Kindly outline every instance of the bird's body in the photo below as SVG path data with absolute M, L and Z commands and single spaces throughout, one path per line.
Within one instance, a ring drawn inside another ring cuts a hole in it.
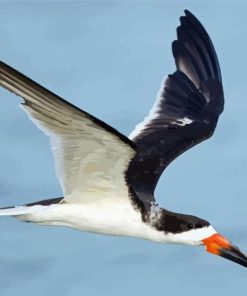
M 71 227 L 78 230 L 102 234 L 128 236 L 135 236 L 139 238 L 145 238 L 144 235 L 151 238 L 152 234 L 147 235 L 147 232 L 152 232 L 153 229 L 147 224 L 143 223 L 140 212 L 133 209 L 131 205 L 123 199 L 120 198 L 116 203 L 106 199 L 95 203 L 77 204 L 64 202 L 47 206 L 37 205 L 31 206 L 33 213 L 23 214 L 23 209 L 19 219 L 30 221 L 43 225 L 51 225 Z
M 151 240 L 157 242 L 196 245 L 204 244 L 209 252 L 222 256 L 247 267 L 247 257 L 222 236 L 218 234 L 207 221 L 194 216 L 171 212 L 158 206 L 155 201 L 154 192 L 159 178 L 168 165 L 178 156 L 195 145 L 209 138 L 214 132 L 219 117 L 224 107 L 224 99 L 221 74 L 216 52 L 209 36 L 201 24 L 189 11 L 185 11 L 185 16 L 181 17 L 181 24 L 177 29 L 177 40 L 173 41 L 172 48 L 177 70 L 169 76 L 162 83 L 157 99 L 149 114 L 142 123 L 138 125 L 128 138 L 110 126 L 56 95 L 4 63 L 0 62 L 0 85 L 24 99 L 21 106 L 35 125 L 49 137 L 55 161 L 56 172 L 65 197 L 51 199 L 19 206 L 0 209 L 0 216 L 13 216 L 20 220 L 45 225 L 65 226 L 85 231 L 108 235 L 127 236 Z
M 96 203 L 76 204 L 63 202 L 63 198 L 51 200 L 49 205 L 42 205 L 37 203 L 13 208 L 6 208 L 2 210 L 1 215 L 11 215 L 22 221 L 26 221 L 48 226 L 59 226 L 70 227 L 82 231 L 91 232 L 106 235 L 112 235 L 132 237 L 149 240 L 157 242 L 170 243 L 176 243 L 192 245 L 198 245 L 202 244 L 200 239 L 217 233 L 211 226 L 205 229 L 199 228 L 194 234 L 187 233 L 179 234 L 167 233 L 157 230 L 152 223 L 144 223 L 141 213 L 122 197 L 116 202 L 111 200 L 103 199 Z M 149 214 L 155 223 L 164 217 L 167 212 L 155 204 Z

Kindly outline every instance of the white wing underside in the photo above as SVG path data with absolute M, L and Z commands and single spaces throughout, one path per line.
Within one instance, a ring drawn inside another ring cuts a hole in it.
M 21 106 L 30 118 L 45 134 L 49 136 L 55 161 L 56 173 L 63 191 L 64 195 L 66 201 L 78 203 L 92 202 L 96 201 L 100 198 L 124 198 L 128 199 L 128 188 L 125 181 L 125 171 L 131 158 L 135 152 L 128 143 L 126 143 L 115 134 L 102 127 L 93 117 L 62 100 L 52 93 L 5 65 L 0 64 L 0 85 L 25 99 Z

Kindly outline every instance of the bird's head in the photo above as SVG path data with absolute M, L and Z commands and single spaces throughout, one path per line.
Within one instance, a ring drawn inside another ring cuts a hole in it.
M 170 243 L 176 243 L 192 245 L 204 245 L 207 251 L 212 254 L 220 256 L 235 262 L 246 267 L 247 267 L 247 257 L 233 244 L 226 238 L 220 234 L 211 226 L 209 222 L 200 218 L 193 216 L 173 213 L 171 212 L 166 212 L 166 215 L 164 215 L 164 222 L 166 235 Z

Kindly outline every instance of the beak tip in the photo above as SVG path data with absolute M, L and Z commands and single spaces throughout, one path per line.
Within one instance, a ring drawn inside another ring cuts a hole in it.
M 221 235 L 217 233 L 203 240 L 204 245 L 206 246 L 206 250 L 211 253 L 232 261 L 245 267 L 247 267 L 247 258 L 239 249 L 239 248 L 230 243 L 226 238 Z
M 219 256 L 223 257 L 224 258 L 232 261 L 245 267 L 247 267 L 247 259 L 246 255 L 245 255 L 236 247 L 232 245 L 229 249 L 220 249 Z

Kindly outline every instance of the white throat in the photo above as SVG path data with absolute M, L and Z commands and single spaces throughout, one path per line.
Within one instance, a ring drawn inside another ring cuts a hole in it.
M 175 234 L 171 233 L 167 233 L 166 235 L 167 241 L 165 242 L 170 243 L 174 243 L 190 245 L 201 245 L 203 240 L 211 236 L 216 233 L 217 233 L 215 229 L 210 225 L 211 226 L 206 226 L 202 228 L 194 229 L 189 230 L 184 232 Z

